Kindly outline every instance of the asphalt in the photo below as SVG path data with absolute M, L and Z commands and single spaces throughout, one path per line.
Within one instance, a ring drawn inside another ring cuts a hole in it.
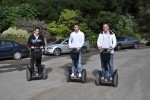
M 140 100 L 149 100 L 150 96 L 149 94 L 150 92 L 150 80 L 149 76 L 150 68 L 150 48 L 141 48 L 139 49 L 126 49 L 115 53 L 114 58 L 114 66 L 117 70 L 118 68 L 119 76 L 119 84 L 117 88 L 109 86 L 96 86 L 95 83 L 95 72 L 100 69 L 100 61 L 99 54 L 98 50 L 92 50 L 88 53 L 84 54 L 82 58 L 83 62 L 83 66 L 87 71 L 87 83 L 73 82 L 67 83 L 66 81 L 65 74 L 65 70 L 67 65 L 70 65 L 71 59 L 70 61 L 70 56 L 67 54 L 57 57 L 49 55 L 48 56 L 44 56 L 43 65 L 45 63 L 48 74 L 48 78 L 45 80 L 37 80 L 29 81 L 31 82 L 26 81 L 25 67 L 28 63 L 30 59 L 14 60 L 4 60 L 0 62 L 0 100 L 135 100 L 133 99 Z

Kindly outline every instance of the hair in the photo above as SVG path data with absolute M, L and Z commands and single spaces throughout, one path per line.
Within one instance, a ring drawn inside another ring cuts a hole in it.
M 106 22 L 102 24 L 104 25 L 102 26 L 107 25 L 110 27 L 110 24 Z
M 36 27 L 35 26 L 34 31 L 37 29 L 41 30 L 40 29 L 40 27 Z
M 77 26 L 75 25 L 80 26 L 78 25 L 80 24 L 76 23 L 72 26 Z

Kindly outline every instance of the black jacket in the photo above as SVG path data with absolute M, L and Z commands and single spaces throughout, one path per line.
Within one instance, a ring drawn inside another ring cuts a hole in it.
M 31 47 L 32 46 L 37 47 L 44 46 L 45 45 L 44 41 L 44 37 L 41 35 L 40 34 L 37 40 L 35 36 L 33 35 L 35 34 L 33 34 L 29 36 L 31 37 L 28 38 L 28 46 Z

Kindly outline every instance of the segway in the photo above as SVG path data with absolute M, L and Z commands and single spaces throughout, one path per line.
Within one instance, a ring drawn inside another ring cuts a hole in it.
M 27 81 L 30 81 L 34 79 L 46 79 L 47 77 L 47 75 L 45 65 L 39 65 L 37 66 L 35 63 L 34 65 L 34 69 L 32 72 L 30 65 L 27 66 L 26 71 L 26 77 Z M 38 47 L 35 47 L 33 52 L 34 58 L 35 59 L 42 57 L 42 49 Z M 41 72 L 37 69 L 39 68 L 37 67 L 41 68 Z
M 77 70 L 78 65 L 77 67 L 78 63 L 79 55 L 79 51 L 76 49 L 72 49 L 70 53 L 71 54 L 71 58 L 74 62 L 75 69 L 74 73 L 75 71 L 74 75 L 75 73 L 74 77 L 71 77 L 72 71 L 71 66 L 67 66 L 66 75 L 66 80 L 67 82 L 74 81 L 79 81 L 83 83 L 86 83 L 86 70 L 84 69 L 82 70 L 81 77 L 78 76 L 79 74 Z
M 106 75 L 104 80 L 100 79 L 102 78 L 102 72 L 101 71 L 97 71 L 95 83 L 97 86 L 102 85 L 108 85 L 116 87 L 118 86 L 118 74 L 117 70 L 118 69 L 114 70 L 112 78 L 114 79 L 110 80 L 109 81 L 108 75 L 107 77 Z M 108 68 L 108 63 L 110 59 L 110 54 L 109 50 L 105 49 L 100 53 L 101 59 L 103 62 L 106 70 L 106 74 L 107 73 L 109 69 Z

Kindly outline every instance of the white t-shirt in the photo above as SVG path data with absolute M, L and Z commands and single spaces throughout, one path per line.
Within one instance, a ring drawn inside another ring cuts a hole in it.
M 103 37 L 103 41 L 102 48 L 110 48 L 110 39 L 109 34 L 105 34 L 104 32 Z
M 69 40 L 69 48 L 81 48 L 82 47 L 84 43 L 84 37 L 85 39 L 84 34 L 84 33 L 80 31 L 78 33 L 74 32 L 71 33 Z

